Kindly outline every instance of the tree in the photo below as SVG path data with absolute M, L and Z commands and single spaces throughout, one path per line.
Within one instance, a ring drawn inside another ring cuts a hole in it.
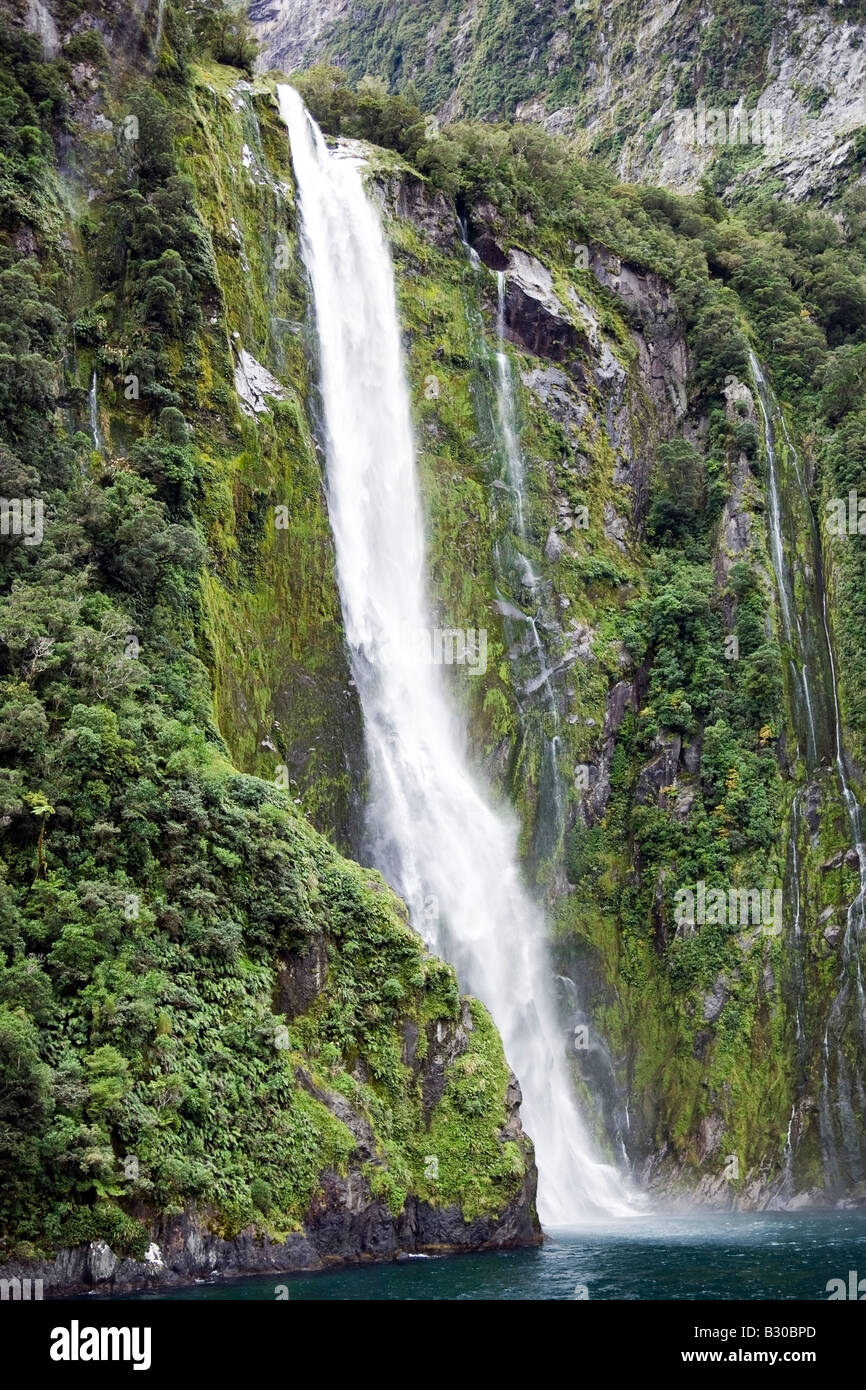
M 695 447 L 685 439 L 679 438 L 658 447 L 651 485 L 651 497 L 648 520 L 648 534 L 659 544 L 669 544 L 695 531 L 706 501 L 706 485 L 704 460 Z

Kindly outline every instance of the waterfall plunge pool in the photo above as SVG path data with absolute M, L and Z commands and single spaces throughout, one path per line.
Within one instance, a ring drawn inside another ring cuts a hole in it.
M 621 1223 L 607 1222 L 579 1228 L 552 1230 L 541 1248 L 492 1253 L 410 1258 L 388 1263 L 337 1268 L 314 1274 L 273 1274 L 229 1282 L 214 1281 L 174 1290 L 138 1295 L 135 1300 L 247 1300 L 332 1301 L 575 1300 L 646 1300 L 685 1301 L 768 1300 L 828 1301 L 830 1280 L 849 1282 L 850 1270 L 866 1281 L 866 1210 L 671 1215 L 658 1212 Z

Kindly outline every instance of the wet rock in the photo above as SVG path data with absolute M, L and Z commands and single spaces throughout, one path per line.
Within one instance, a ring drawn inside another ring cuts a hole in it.
M 625 542 L 628 532 L 628 522 L 626 518 L 617 515 L 616 510 L 610 502 L 606 501 L 604 505 L 604 516 L 603 527 L 605 536 L 614 542 L 624 554 L 626 550 Z
M 677 434 L 687 408 L 688 357 L 681 321 L 671 289 L 657 274 L 629 265 L 603 247 L 594 244 L 589 247 L 590 268 L 601 285 L 612 290 L 628 307 L 636 326 L 631 334 L 638 348 L 640 373 L 656 406 L 667 435 Z
M 693 776 L 697 775 L 700 769 L 703 739 L 703 734 L 699 733 L 689 742 L 682 747 L 682 760 L 687 772 Z
M 483 263 L 490 269 L 496 272 L 503 271 L 508 267 L 508 257 L 502 246 L 491 231 L 485 228 L 474 237 L 471 244 Z
M 821 789 L 817 783 L 813 782 L 807 787 L 803 807 L 804 818 L 811 834 L 816 837 L 820 830 Z
M 408 1019 L 404 1022 L 402 1031 L 403 1039 L 403 1060 L 405 1065 L 414 1066 L 419 1032 L 419 1026 L 412 1020 Z
M 591 763 L 577 763 L 574 769 L 575 786 L 580 791 L 594 788 L 597 784 L 599 779 L 599 768 Z
M 48 6 L 41 0 L 27 0 L 27 10 L 24 21 L 27 30 L 38 38 L 42 48 L 43 57 L 47 60 L 53 60 L 60 52 L 60 40 L 55 20 Z
M 636 698 L 633 683 L 626 681 L 620 681 L 613 686 L 609 693 L 606 707 L 604 725 L 604 737 L 607 739 L 613 736 L 618 730 L 628 709 L 636 709 Z
M 545 545 L 544 554 L 545 559 L 550 563 L 555 563 L 560 559 L 566 548 L 564 543 L 554 529 L 550 529 Z
M 823 938 L 829 947 L 834 949 L 839 943 L 844 933 L 844 923 L 839 920 L 837 910 L 833 905 L 828 905 L 818 916 L 816 927 L 822 931 Z
M 720 1152 L 725 1128 L 724 1119 L 716 1113 L 712 1113 L 703 1117 L 700 1124 L 698 1139 L 698 1154 L 701 1162 L 705 1162 L 714 1155 Z
M 505 228 L 504 218 L 497 208 L 487 199 L 482 199 L 469 210 L 466 219 L 466 238 L 485 266 L 497 273 L 508 268 L 508 256 L 502 238 Z
M 845 850 L 840 850 L 821 863 L 821 872 L 827 872 L 845 867 L 859 869 L 859 858 L 856 850 L 852 847 Z
M 829 923 L 824 929 L 822 934 L 825 941 L 829 947 L 835 949 L 843 937 L 844 929 L 841 923 L 833 921 Z
M 236 392 L 239 398 L 242 412 L 251 418 L 270 409 L 266 398 L 271 397 L 277 400 L 283 400 L 285 396 L 284 388 L 269 371 L 244 349 L 239 349 L 233 344 L 235 355 L 234 383 Z
M 573 366 L 571 377 L 559 368 L 551 366 L 534 368 L 521 374 L 521 379 L 525 387 L 534 394 L 552 418 L 562 425 L 567 436 L 573 444 L 577 444 L 581 429 L 589 412 L 589 402 L 575 391 L 575 381 L 582 382 L 583 372 Z M 580 478 L 586 476 L 589 470 L 589 462 L 582 454 L 576 454 L 574 470 Z
M 347 1099 L 341 1094 L 316 1085 L 305 1068 L 298 1066 L 295 1073 L 298 1083 L 311 1095 L 327 1108 L 349 1130 L 356 1142 L 355 1154 L 361 1162 L 367 1162 L 376 1155 L 376 1142 L 374 1133 L 367 1120 L 356 1111 Z
M 702 1007 L 702 1016 L 705 1022 L 714 1022 L 721 1013 L 727 998 L 727 992 L 723 975 L 719 974 L 715 981 L 711 992 L 704 996 Z
M 26 225 L 19 228 L 15 233 L 13 237 L 13 243 L 18 251 L 25 256 L 34 256 L 38 254 L 38 243 L 34 232 L 32 228 Z
M 464 1002 L 459 1023 L 455 1025 L 442 1020 L 429 1023 L 427 1033 L 428 1047 L 422 1070 L 422 1090 L 424 1119 L 428 1123 L 433 1110 L 444 1094 L 447 1068 L 466 1050 L 468 1033 L 472 1031 L 472 1018 L 468 1005 Z
M 459 242 L 459 228 L 455 222 L 453 210 L 445 196 L 408 171 L 400 171 L 397 175 L 387 176 L 377 172 L 375 182 L 388 212 L 412 223 L 425 239 L 440 249 L 451 253 Z
M 659 802 L 664 789 L 674 786 L 676 782 L 682 740 L 677 735 L 668 740 L 658 740 L 662 745 L 662 750 L 659 755 L 641 769 L 638 777 L 635 795 L 636 801 L 642 804 L 649 804 L 653 801 Z
M 577 661 L 588 662 L 593 659 L 593 645 L 596 635 L 595 629 L 588 625 L 578 623 L 564 633 L 565 649 L 563 656 L 557 664 L 556 670 L 563 669 Z
M 87 1273 L 90 1282 L 94 1284 L 104 1283 L 111 1280 L 115 1273 L 118 1263 L 117 1257 L 104 1241 L 98 1240 L 90 1243 L 87 1254 Z
M 575 325 L 554 292 L 552 274 L 539 260 L 515 248 L 509 253 L 505 295 L 505 315 L 506 335 L 513 343 L 534 355 L 557 361 L 568 361 L 590 348 L 586 330 Z
M 324 935 L 319 933 L 312 937 L 308 948 L 302 952 L 285 952 L 278 955 L 278 960 L 275 1000 L 275 1011 L 282 1013 L 289 1021 L 306 1012 L 326 983 L 328 971 L 327 950 Z
M 501 1137 L 506 1140 L 518 1142 L 522 1135 L 522 1125 L 520 1117 L 520 1107 L 522 1103 L 522 1092 L 518 1081 L 514 1073 L 510 1073 L 506 1094 L 506 1123 L 501 1132 Z

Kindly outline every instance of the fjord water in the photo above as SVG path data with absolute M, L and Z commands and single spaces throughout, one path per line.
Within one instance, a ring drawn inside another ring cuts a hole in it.
M 273 1300 L 278 1296 L 289 1301 L 492 1300 L 664 1300 L 679 1301 L 762 1300 L 826 1301 L 828 1281 L 841 1278 L 848 1287 L 850 1270 L 866 1280 L 866 1212 L 713 1214 L 700 1217 L 657 1216 L 606 1224 L 586 1230 L 557 1231 L 540 1249 L 410 1260 L 310 1274 L 276 1274 L 228 1283 L 216 1282 L 143 1296 L 183 1300 Z M 577 1335 L 592 1324 L 581 1323 Z
M 312 286 L 318 336 L 329 515 L 335 542 L 338 582 L 350 662 L 363 710 L 369 777 L 370 858 L 408 904 L 412 922 L 426 934 L 430 945 L 456 966 L 462 987 L 479 996 L 491 1010 L 523 1092 L 522 1119 L 538 1151 L 540 1216 L 547 1223 L 564 1225 L 594 1213 L 625 1214 L 632 1209 L 618 1173 L 595 1157 L 575 1106 L 552 1000 L 544 921 L 523 885 L 517 855 L 517 826 L 510 812 L 493 806 L 491 796 L 472 772 L 466 740 L 438 667 L 421 655 L 418 639 L 433 627 L 426 589 L 424 527 L 391 261 L 380 221 L 353 160 L 331 152 L 294 88 L 278 88 L 281 113 L 288 129 L 299 196 L 303 255 Z

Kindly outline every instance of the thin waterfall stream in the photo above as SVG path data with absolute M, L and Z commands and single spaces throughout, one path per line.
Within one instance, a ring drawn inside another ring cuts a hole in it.
M 512 365 L 506 348 L 505 271 L 497 273 L 497 312 L 496 383 L 497 413 L 506 467 L 507 482 L 514 500 L 514 523 L 518 545 L 515 550 L 519 578 L 524 591 L 532 601 L 541 583 L 522 548 L 527 542 L 525 463 L 520 443 Z M 540 690 L 552 727 L 552 734 L 543 737 L 544 774 L 551 791 L 553 806 L 553 821 L 547 849 L 554 850 L 562 833 L 565 815 L 563 786 L 558 764 L 560 718 L 553 686 L 549 656 L 538 630 L 538 614 L 526 613 L 526 617 L 533 653 L 538 669 L 536 676 L 525 684 L 523 694 L 529 696 Z
M 488 1005 L 502 1035 L 506 1055 L 522 1086 L 524 1123 L 537 1148 L 540 1216 L 550 1225 L 573 1223 L 594 1215 L 630 1214 L 635 1208 L 618 1172 L 595 1156 L 575 1103 L 553 999 L 544 920 L 522 881 L 517 852 L 517 821 L 510 809 L 497 807 L 472 772 L 466 737 L 437 664 L 409 655 L 430 627 L 423 516 L 391 261 L 378 213 L 365 192 L 356 159 L 331 152 L 293 87 L 278 87 L 280 110 L 288 130 L 300 204 L 302 251 L 312 289 L 318 335 L 329 514 L 334 537 L 346 642 L 364 717 L 369 776 L 368 818 L 371 859 L 406 901 L 414 925 L 428 924 L 429 945 L 454 963 L 462 984 Z M 431 898 L 438 910 L 424 912 Z
M 105 454 L 105 442 L 102 432 L 99 417 L 99 411 L 97 373 L 94 367 L 88 395 L 89 422 L 94 451 Z
M 749 355 L 762 419 L 768 464 L 770 544 L 790 662 L 795 724 L 800 754 L 808 774 L 818 775 L 822 768 L 835 768 L 859 869 L 859 889 L 847 910 L 837 991 L 827 1016 L 823 1040 L 822 1081 L 819 1114 L 824 1169 L 832 1184 L 844 1185 L 843 1162 L 853 1182 L 863 1180 L 866 1170 L 855 1118 L 866 1102 L 859 1070 L 851 1062 L 846 1045 L 852 1035 L 860 1049 L 866 1048 L 866 1005 L 860 947 L 866 925 L 866 847 L 863 842 L 862 809 L 852 789 L 845 752 L 835 659 L 828 621 L 819 536 L 808 502 L 799 457 L 782 414 L 755 353 Z M 797 496 L 802 501 L 813 566 L 812 577 L 817 599 L 811 610 L 797 610 L 793 566 L 785 557 L 794 551 L 785 538 L 777 443 L 780 436 L 794 470 Z M 789 841 L 790 881 L 794 889 L 792 953 L 802 952 L 801 868 L 798 845 L 805 787 L 795 792 Z M 797 1001 L 797 1046 L 801 1060 L 802 998 Z M 802 983 L 802 958 L 794 960 L 795 977 Z
M 461 241 L 474 279 L 474 294 L 464 297 L 465 310 L 474 338 L 474 349 L 491 397 L 482 428 L 493 435 L 495 477 L 491 482 L 491 510 L 494 517 L 504 519 L 505 533 L 496 536 L 493 546 L 497 606 L 501 615 L 515 677 L 515 691 L 527 738 L 538 751 L 535 821 L 532 856 L 534 870 L 545 860 L 551 862 L 561 843 L 566 817 L 566 791 L 560 766 L 561 718 L 554 681 L 557 666 L 541 631 L 546 582 L 535 572 L 526 551 L 531 547 L 525 461 L 520 439 L 518 392 L 512 364 L 506 345 L 506 277 L 503 271 L 496 272 L 496 342 L 491 350 L 477 293 L 488 272 L 469 241 L 466 227 L 460 223 Z

